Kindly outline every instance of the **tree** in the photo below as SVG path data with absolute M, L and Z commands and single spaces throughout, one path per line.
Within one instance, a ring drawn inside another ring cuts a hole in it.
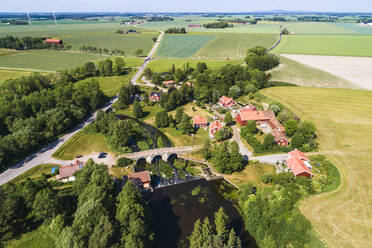
M 152 39 L 154 43 L 155 42 L 157 41 L 157 37 L 153 37 Z
M 162 110 L 158 112 L 155 117 L 155 126 L 158 127 L 168 127 L 169 125 L 169 120 L 167 112 L 164 110 Z
M 117 75 L 119 75 L 123 73 L 124 72 L 125 64 L 124 60 L 120 57 L 115 57 L 113 68 L 113 72 Z
M 293 119 L 289 119 L 285 124 L 285 131 L 288 137 L 291 137 L 297 132 L 298 128 L 298 123 L 297 121 Z
M 202 224 L 199 218 L 194 224 L 194 228 L 190 237 L 189 238 L 190 244 L 190 248 L 198 248 L 203 247 L 203 243 L 202 228 Z
M 208 138 L 204 144 L 203 148 L 201 150 L 202 155 L 205 160 L 209 160 L 210 159 L 212 154 L 211 151 L 211 146 L 210 141 Z
M 106 59 L 103 63 L 102 67 L 102 71 L 100 71 L 100 74 L 104 76 L 111 76 L 112 74 L 112 64 L 113 64 L 111 60 L 110 59 Z
M 108 217 L 104 215 L 100 218 L 100 219 L 99 223 L 95 226 L 93 233 L 90 237 L 89 240 L 89 248 L 104 248 L 109 247 L 109 244 L 113 235 L 113 227 Z
M 275 55 L 271 54 L 269 54 L 266 48 L 260 46 L 256 46 L 256 47 L 249 49 L 245 60 L 248 66 L 249 67 L 257 69 L 261 71 L 265 71 L 273 68 L 278 65 L 279 65 L 279 60 Z
M 178 107 L 176 111 L 175 119 L 176 123 L 180 123 L 184 114 L 184 109 L 182 107 Z
M 234 99 L 239 98 L 241 95 L 241 88 L 240 90 L 239 86 L 236 85 L 232 86 L 229 90 L 229 94 L 228 92 L 229 97 L 232 97 Z
M 144 114 L 141 106 L 139 102 L 136 101 L 133 106 L 133 114 L 136 118 L 140 118 L 143 117 Z
M 137 48 L 139 49 L 136 49 L 135 53 L 137 57 L 141 57 L 143 54 L 143 49 Z
M 230 127 L 225 126 L 221 128 L 215 133 L 214 137 L 216 141 L 221 141 L 226 140 L 232 137 L 233 134 L 232 131 L 231 127 Z
M 215 214 L 215 226 L 217 235 L 219 236 L 221 240 L 226 241 L 228 236 L 228 225 L 227 227 L 228 221 L 228 217 L 225 213 L 223 208 L 221 206 L 218 211 Z
M 243 126 L 241 130 L 242 134 L 243 137 L 246 138 L 250 135 L 252 135 L 256 134 L 258 129 L 257 130 L 256 122 L 252 120 L 249 120 L 245 126 Z
M 153 71 L 149 68 L 146 68 L 144 71 L 144 75 L 147 80 L 150 80 L 151 79 L 153 75 Z
M 113 145 L 114 147 L 118 148 L 123 147 L 128 145 L 128 142 L 130 137 L 132 133 L 131 129 L 132 129 L 131 125 L 128 121 L 118 120 L 120 121 L 116 121 L 113 126 L 112 134 L 109 139 L 109 143 Z
M 270 149 L 274 146 L 275 140 L 274 136 L 271 134 L 267 134 L 264 139 L 263 146 L 265 150 L 269 150 Z
M 96 71 L 95 64 L 92 62 L 87 62 L 84 66 L 85 75 L 86 77 L 90 77 L 95 75 L 95 69 Z
M 56 195 L 53 190 L 49 188 L 45 188 L 45 189 L 40 190 L 36 195 L 33 205 L 33 216 L 34 216 L 36 220 L 44 220 L 51 219 L 57 214 L 58 210 L 58 199 Z
M 227 248 L 241 248 L 242 246 L 241 241 L 235 234 L 234 228 L 233 230 L 232 228 L 229 234 L 228 241 L 226 247 Z M 263 245 L 262 247 L 264 247 Z
M 183 134 L 190 134 L 194 132 L 194 128 L 192 124 L 191 123 L 191 119 L 185 112 L 182 117 L 180 124 L 179 122 L 179 127 Z
M 285 29 L 282 29 L 281 34 L 284 35 L 289 35 L 290 33 L 290 32 L 287 28 L 283 28 Z
M 231 113 L 229 111 L 225 114 L 224 118 L 224 122 L 227 124 L 225 125 L 230 125 L 233 121 Z

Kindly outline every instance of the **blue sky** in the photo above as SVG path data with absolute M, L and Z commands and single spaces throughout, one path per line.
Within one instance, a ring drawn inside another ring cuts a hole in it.
M 372 12 L 372 0 L 279 0 L 181 0 L 89 0 L 16 0 L 8 1 L 2 0 L 0 12 L 22 12 L 26 11 L 30 12 L 45 11 L 79 11 L 83 12 L 96 11 L 134 12 L 240 12 L 263 11 L 277 9 L 307 11 L 319 11 Z

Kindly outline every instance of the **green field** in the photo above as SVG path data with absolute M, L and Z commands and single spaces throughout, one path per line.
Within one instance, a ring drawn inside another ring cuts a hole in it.
M 148 64 L 148 68 L 152 69 L 155 72 L 165 72 L 170 70 L 173 64 L 174 64 L 176 68 L 183 68 L 183 66 L 187 63 L 189 63 L 189 66 L 196 68 L 197 63 L 202 62 L 206 63 L 209 68 L 218 67 L 223 66 L 227 64 L 241 64 L 245 63 L 242 59 L 240 60 L 213 60 L 203 59 L 205 60 L 197 59 L 155 59 L 157 60 L 153 60 Z
M 187 35 L 183 34 L 173 35 L 166 34 L 163 38 L 161 43 L 159 47 L 156 52 L 155 57 L 172 58 L 176 57 L 177 58 L 188 58 L 192 56 L 203 47 L 213 40 L 215 36 L 205 35 Z
M 273 81 L 281 81 L 286 82 L 293 83 L 300 86 L 321 87 L 330 88 L 341 88 L 360 89 L 360 87 L 342 78 L 336 76 L 332 74 L 297 62 L 293 60 L 280 56 L 280 65 L 276 68 L 270 71 Z
M 64 41 L 64 43 L 72 45 L 72 50 L 79 50 L 83 46 L 93 46 L 99 48 L 106 48 L 110 50 L 115 49 L 124 50 L 126 55 L 131 56 L 135 56 L 136 49 L 143 49 L 144 54 L 147 54 L 151 49 L 154 43 L 152 38 L 158 36 L 158 32 L 143 32 L 139 34 L 116 34 L 112 32 L 110 33 L 84 34 L 78 35 L 63 36 L 59 37 Z
M 300 204 L 300 210 L 311 222 L 314 228 L 331 247 L 372 247 L 372 241 L 370 234 L 372 223 L 372 207 L 371 194 L 372 182 L 370 178 L 372 174 L 372 134 L 371 130 L 372 124 L 372 91 L 340 89 L 307 88 L 299 87 L 274 87 L 262 91 L 263 94 L 280 102 L 290 109 L 303 120 L 311 120 L 316 125 L 319 138 L 320 152 L 324 152 L 327 156 L 336 166 L 341 176 L 341 184 L 336 190 L 308 198 Z
M 0 84 L 6 80 L 9 79 L 18 78 L 16 77 L 27 76 L 34 72 L 33 71 L 29 71 L 15 70 L 11 70 L 1 69 L 0 67 Z
M 287 28 L 289 31 L 298 34 L 305 35 L 326 35 L 347 34 L 357 34 L 359 33 L 349 29 L 347 29 L 342 26 L 334 25 L 332 23 L 316 22 L 283 22 L 283 27 Z
M 57 166 L 58 168 L 58 165 L 52 164 L 41 164 L 36 166 L 24 173 L 10 181 L 13 183 L 18 183 L 23 181 L 27 179 L 28 177 L 32 179 L 40 177 L 43 174 L 49 175 L 51 174 L 51 170 L 52 168 Z
M 215 34 L 216 38 L 198 52 L 192 57 L 199 58 L 225 58 L 241 59 L 245 57 L 248 49 L 258 45 L 269 48 L 279 39 L 278 35 L 272 34 L 235 34 L 229 33 L 223 34 Z
M 361 26 L 360 24 L 356 23 L 336 23 L 332 24 L 335 25 L 339 27 L 341 27 L 345 29 L 350 30 L 357 33 L 367 35 L 372 35 L 372 27 L 370 26 Z
M 274 51 L 279 53 L 298 54 L 328 55 L 360 56 L 372 56 L 372 36 L 285 36 L 280 44 Z

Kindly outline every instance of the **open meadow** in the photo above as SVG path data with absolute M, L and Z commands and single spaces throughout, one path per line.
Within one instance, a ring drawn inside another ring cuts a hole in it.
M 353 34 L 357 34 L 359 33 L 351 29 L 348 29 L 342 26 L 336 25 L 332 23 L 322 22 L 283 22 L 283 27 L 288 29 L 290 32 L 295 33 L 298 35 L 332 35 Z
M 347 36 L 345 35 L 323 36 L 319 35 L 315 36 L 311 35 L 305 35 L 301 36 L 284 36 L 282 41 L 277 48 L 274 49 L 274 51 L 279 53 L 298 54 L 327 55 L 360 56 L 372 56 L 372 50 L 371 46 L 372 42 L 372 36 L 361 36 L 351 35 Z
M 14 70 L 1 69 L 0 67 L 0 84 L 6 80 L 9 79 L 18 78 L 16 77 L 26 76 L 30 75 L 33 71 Z
M 287 56 L 281 55 L 280 58 L 280 65 L 270 71 L 273 81 L 279 81 L 293 83 L 300 86 L 320 87 L 329 88 L 340 88 L 361 89 L 362 87 L 352 83 L 346 79 L 340 77 L 325 71 L 324 67 L 316 69 L 310 65 L 306 65 L 299 62 L 302 62 L 294 60 Z M 288 55 L 291 56 L 313 56 L 311 55 Z
M 372 124 L 372 91 L 336 89 L 290 87 L 276 87 L 263 90 L 263 94 L 283 104 L 290 109 L 303 120 L 311 120 L 317 126 L 320 146 L 320 151 L 333 151 L 326 155 L 337 167 L 341 175 L 341 184 L 336 190 L 305 199 L 300 205 L 300 210 L 311 222 L 314 228 L 331 247 L 372 247 L 372 182 L 370 178 L 372 174 L 372 134 L 371 130 Z

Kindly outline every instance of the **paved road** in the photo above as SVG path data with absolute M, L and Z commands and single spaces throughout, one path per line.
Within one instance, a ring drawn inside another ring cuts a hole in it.
M 40 164 L 49 163 L 68 164 L 72 161 L 63 161 L 52 158 L 52 154 L 60 147 L 69 139 L 78 132 L 84 127 L 93 122 L 96 117 L 97 111 L 93 115 L 88 118 L 82 123 L 66 134 L 62 137 L 44 147 L 40 150 L 29 156 L 23 160 L 19 162 L 12 167 L 0 174 L 0 186 L 6 183 L 27 171 L 36 166 Z M 159 45 L 164 33 L 163 31 L 159 36 L 158 39 L 149 53 L 145 61 L 131 80 L 133 84 L 137 84 L 137 80 L 144 70 L 151 59 L 156 50 Z M 116 96 L 101 109 L 105 111 L 112 106 L 111 105 L 119 98 Z

